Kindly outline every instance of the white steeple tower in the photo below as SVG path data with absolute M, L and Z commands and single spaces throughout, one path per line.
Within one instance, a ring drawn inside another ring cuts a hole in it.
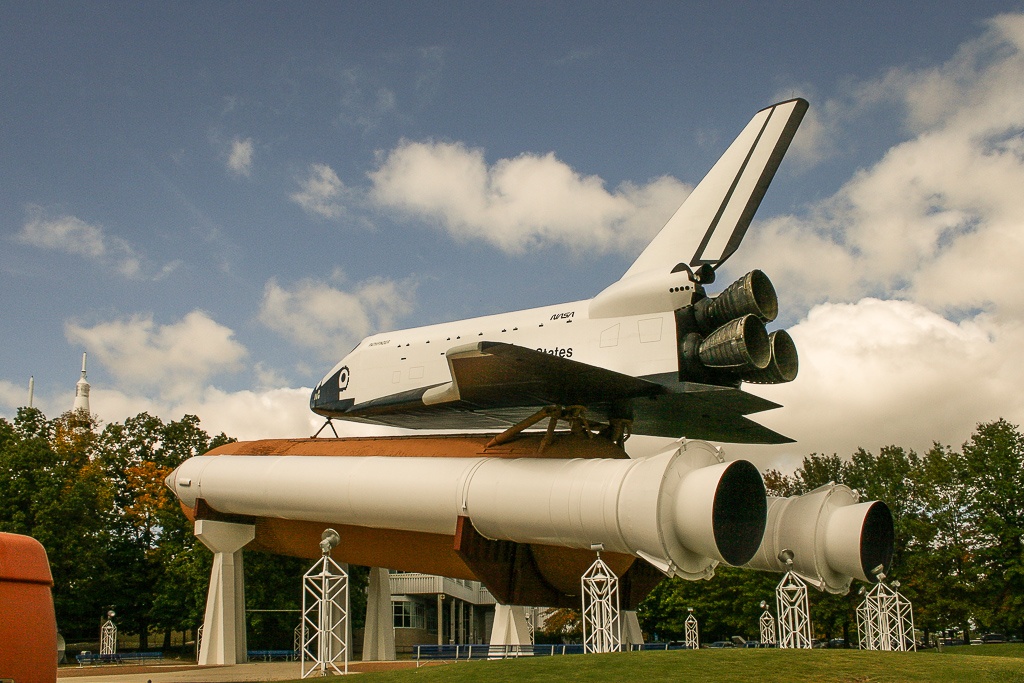
M 90 412 L 89 396 L 90 386 L 86 379 L 86 353 L 83 353 L 81 376 L 76 385 L 76 392 L 73 410 L 77 411 L 83 408 L 86 412 Z

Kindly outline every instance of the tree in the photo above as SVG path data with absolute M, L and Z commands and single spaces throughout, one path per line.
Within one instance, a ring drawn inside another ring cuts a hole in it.
M 582 642 L 582 621 L 580 611 L 575 609 L 567 608 L 548 609 L 544 614 L 543 626 L 541 632 L 548 641 L 556 643 Z
M 24 408 L 19 410 L 13 425 L 0 420 L 0 530 L 33 536 L 42 543 L 47 552 L 54 581 L 53 593 L 58 626 L 64 633 L 78 635 L 95 634 L 109 585 L 105 551 L 109 540 L 107 525 L 112 493 L 102 471 L 91 458 L 95 439 L 95 420 L 86 413 L 66 413 L 51 422 L 37 409 Z
M 688 608 L 692 607 L 699 624 L 702 642 L 727 639 L 736 634 L 754 640 L 759 638 L 760 601 L 765 600 L 774 601 L 774 589 L 781 577 L 777 574 L 751 571 L 720 565 L 711 581 L 691 581 L 675 578 L 662 581 L 638 607 L 637 614 L 642 630 L 657 640 L 682 640 L 685 636 L 685 621 L 688 615 Z
M 969 440 L 963 444 L 962 474 L 971 498 L 970 508 L 979 543 L 976 551 L 979 568 L 979 591 L 983 597 L 978 604 L 977 617 L 981 625 L 996 629 L 1020 632 L 1024 625 L 1024 551 L 1021 544 L 1024 533 L 1024 437 L 1016 426 L 1000 418 L 995 422 L 980 424 Z
M 154 627 L 164 631 L 164 643 L 169 644 L 171 630 L 195 629 L 201 622 L 211 555 L 195 541 L 190 524 L 163 480 L 173 469 L 187 458 L 204 453 L 213 445 L 230 441 L 223 434 L 212 440 L 202 428 L 197 416 L 185 415 L 181 420 L 165 423 L 159 418 L 144 412 L 123 422 L 109 424 L 100 435 L 101 458 L 107 477 L 114 487 L 114 517 L 111 521 L 110 564 L 117 583 L 110 600 L 117 605 L 122 627 L 139 635 L 141 649 L 149 648 L 149 630 Z

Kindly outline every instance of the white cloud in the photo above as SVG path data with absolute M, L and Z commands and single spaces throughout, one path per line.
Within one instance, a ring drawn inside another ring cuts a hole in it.
M 248 177 L 252 173 L 254 150 L 254 144 L 252 138 L 241 139 L 236 137 L 232 142 L 227 164 L 229 169 L 236 174 Z
M 923 71 L 895 70 L 882 79 L 854 89 L 867 100 L 894 112 L 907 111 L 906 126 L 913 137 L 892 147 L 876 164 L 857 173 L 832 197 L 809 208 L 805 215 L 780 216 L 754 228 L 733 265 L 763 268 L 805 308 L 822 301 L 855 300 L 863 296 L 906 297 L 952 316 L 983 308 L 1002 316 L 1024 314 L 1024 288 L 1019 287 L 1018 266 L 1024 259 L 1024 205 L 1019 198 L 1024 179 L 1024 101 L 1024 14 L 996 18 L 982 37 L 965 45 L 947 64 Z
M 1024 421 L 1024 396 L 1018 391 L 1024 380 L 1024 364 L 1018 363 L 1017 350 L 1024 341 L 1024 326 L 1017 322 L 1002 324 L 987 316 L 955 323 L 915 303 L 867 298 L 852 304 L 823 304 L 811 310 L 808 317 L 790 330 L 800 352 L 800 372 L 792 384 L 748 388 L 786 407 L 755 416 L 756 420 L 799 441 L 791 450 L 804 454 L 814 451 L 850 455 L 860 446 L 870 449 L 893 443 L 923 451 L 935 440 L 959 446 L 979 422 L 1003 417 L 1018 423 Z
M 343 291 L 325 282 L 308 279 L 300 281 L 289 287 L 280 285 L 275 278 L 266 283 L 259 318 L 261 322 L 299 346 L 317 350 L 327 359 L 338 359 L 362 338 L 374 332 L 393 328 L 396 320 L 410 312 L 415 288 L 412 283 L 378 279 L 361 282 L 350 291 Z
M 344 211 L 344 207 L 340 202 L 347 190 L 335 172 L 328 164 L 311 164 L 307 178 L 300 182 L 300 190 L 290 195 L 291 200 L 298 204 L 308 213 L 331 219 L 340 217 Z
M 471 149 L 460 143 L 432 142 L 404 142 L 385 156 L 378 169 L 369 174 L 373 185 L 369 195 L 376 203 L 428 220 L 458 239 L 483 239 L 511 254 L 556 244 L 580 251 L 638 251 L 664 224 L 691 188 L 666 175 L 641 186 L 627 182 L 610 192 L 598 176 L 583 176 L 551 154 L 541 155 L 525 154 L 487 166 L 481 149 Z
M 302 387 L 296 388 L 284 387 L 228 392 L 208 385 L 194 387 L 188 394 L 177 397 L 158 397 L 128 389 L 108 388 L 94 382 L 90 395 L 91 410 L 100 420 L 101 425 L 124 420 L 145 411 L 166 421 L 179 420 L 185 413 L 200 416 L 202 428 L 213 436 L 221 432 L 240 440 L 252 440 L 274 438 L 299 438 L 313 435 L 323 424 L 325 419 L 309 411 L 310 388 Z M 0 380 L 0 414 L 9 420 L 14 417 L 18 408 L 26 404 L 28 386 L 20 388 L 5 380 Z M 72 408 L 73 392 L 72 387 L 55 395 L 37 395 L 35 404 L 51 419 Z M 340 436 L 364 436 L 408 433 L 408 430 L 335 421 L 335 428 Z
M 360 68 L 353 67 L 345 69 L 339 73 L 339 83 L 341 90 L 339 120 L 362 129 L 367 132 L 375 130 L 387 119 L 396 115 L 398 107 L 398 99 L 394 89 L 383 83 L 379 76 Z M 423 55 L 429 66 L 430 52 Z
M 197 310 L 189 313 L 177 322 L 165 325 L 156 325 L 152 315 L 137 315 L 88 327 L 70 321 L 64 326 L 68 341 L 81 346 L 102 363 L 110 374 L 129 387 L 150 389 L 164 399 L 181 399 L 196 392 L 210 377 L 220 373 L 237 371 L 248 352 L 235 338 L 232 330 L 215 322 L 206 313 Z
M 5 380 L 0 380 L 0 405 L 12 408 L 11 415 L 15 412 L 18 407 L 26 406 L 28 403 L 28 392 L 27 383 L 20 387 L 9 381 Z
M 27 209 L 28 218 L 15 237 L 19 242 L 44 249 L 53 249 L 109 265 L 121 275 L 130 278 L 140 276 L 141 260 L 132 247 L 123 239 L 107 235 L 101 226 L 88 223 L 72 215 L 49 217 L 41 206 L 29 205 Z
M 891 442 L 923 450 L 935 439 L 956 446 L 965 441 L 977 423 L 1002 417 L 1019 424 L 1024 422 L 1024 366 L 1019 359 L 1024 340 L 1024 293 L 1019 269 L 1024 256 L 1024 80 L 1024 15 L 1005 15 L 992 20 L 983 36 L 964 45 L 946 64 L 926 70 L 894 70 L 881 79 L 854 88 L 864 102 L 904 113 L 909 138 L 888 150 L 878 162 L 856 173 L 834 196 L 810 206 L 803 215 L 777 216 L 754 227 L 731 267 L 741 271 L 752 266 L 766 270 L 779 287 L 781 308 L 808 314 L 791 332 L 801 353 L 801 371 L 795 383 L 756 390 L 786 407 L 756 416 L 758 421 L 800 440 L 798 444 L 768 451 L 796 455 L 818 450 L 849 455 L 858 445 L 876 449 Z

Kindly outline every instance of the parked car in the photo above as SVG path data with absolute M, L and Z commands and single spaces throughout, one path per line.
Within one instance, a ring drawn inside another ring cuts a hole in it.
M 758 648 L 763 647 L 759 641 L 754 641 L 750 640 L 745 642 L 742 647 L 745 648 Z
M 982 643 L 987 644 L 1002 643 L 1006 643 L 1007 639 L 1005 635 L 997 633 L 990 633 L 982 636 L 981 639 Z
M 847 647 L 845 639 L 841 638 L 834 638 L 829 640 L 827 646 L 829 648 L 836 648 L 843 649 Z
M 715 649 L 731 648 L 735 648 L 737 646 L 735 644 L 729 641 L 715 641 L 707 646 L 708 648 Z

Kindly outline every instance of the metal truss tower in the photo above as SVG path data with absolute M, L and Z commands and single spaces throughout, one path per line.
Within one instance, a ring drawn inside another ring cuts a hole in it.
M 780 554 L 780 560 L 784 562 L 789 569 L 778 585 L 776 591 L 776 600 L 778 619 L 778 644 L 780 648 L 791 649 L 812 649 L 812 642 L 807 585 L 793 570 L 793 552 L 784 549 Z
M 762 645 L 776 645 L 776 622 L 769 609 L 767 602 L 762 601 L 760 605 L 763 611 L 759 621 L 760 631 L 760 638 Z
M 581 578 L 583 615 L 582 616 L 584 645 L 584 652 L 591 653 L 617 652 L 621 650 L 621 636 L 618 585 L 618 578 L 600 557 L 599 548 L 596 560 Z
M 329 529 L 323 533 L 321 543 L 322 557 L 303 577 L 303 610 L 301 664 L 303 679 L 313 675 L 326 676 L 332 673 L 337 674 L 348 673 L 348 649 L 347 634 L 349 601 L 348 590 L 348 574 L 329 555 L 340 539 L 335 530 Z M 343 669 L 338 666 L 339 661 L 343 663 Z
M 911 602 L 898 592 L 899 582 L 894 582 L 891 587 L 884 583 L 885 574 L 878 573 L 878 583 L 866 593 L 864 601 L 857 607 L 858 635 L 861 649 L 887 651 L 916 651 L 916 644 Z
M 111 618 L 114 612 L 108 612 L 108 618 L 101 628 L 100 655 L 114 655 L 117 651 L 117 628 Z
M 688 649 L 699 649 L 699 640 L 698 623 L 696 619 L 693 615 L 693 609 L 688 607 L 688 616 L 684 623 L 685 629 L 685 644 Z

